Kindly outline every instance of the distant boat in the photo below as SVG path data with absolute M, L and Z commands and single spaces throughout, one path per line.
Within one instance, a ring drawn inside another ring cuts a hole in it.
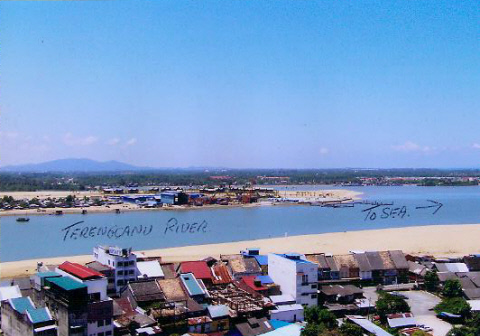
M 27 217 L 20 217 L 15 220 L 18 222 L 28 222 L 30 219 Z

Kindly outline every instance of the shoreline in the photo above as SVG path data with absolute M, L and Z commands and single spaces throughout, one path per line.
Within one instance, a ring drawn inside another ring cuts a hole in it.
M 191 260 L 197 260 L 210 256 L 218 258 L 222 254 L 234 254 L 248 247 L 259 247 L 262 255 L 272 252 L 284 253 L 288 252 L 345 254 L 352 250 L 389 250 L 399 249 L 406 253 L 419 255 L 448 256 L 461 256 L 480 252 L 480 224 L 457 224 L 453 225 L 438 225 L 418 226 L 372 230 L 363 230 L 273 238 L 223 243 L 145 250 L 138 250 L 133 246 L 135 252 L 143 253 L 146 257 L 161 256 L 163 262 L 175 262 Z M 37 262 L 42 262 L 46 265 L 51 264 L 59 264 L 66 260 L 83 264 L 93 260 L 93 255 L 63 256 L 51 258 L 41 258 L 0 263 L 0 279 L 34 275 Z
M 211 205 L 193 206 L 176 205 L 172 206 L 151 208 L 140 207 L 136 204 L 132 203 L 113 204 L 97 206 L 64 208 L 60 207 L 42 209 L 42 212 L 37 209 L 27 209 L 23 210 L 17 209 L 0 211 L 0 217 L 15 216 L 20 216 L 55 215 L 55 211 L 63 211 L 62 215 L 75 214 L 82 214 L 83 209 L 87 211 L 86 215 L 100 213 L 116 213 L 117 209 L 121 212 L 142 211 L 150 211 L 193 210 L 231 208 L 243 208 L 269 206 L 279 206 L 304 205 L 292 202 L 281 202 L 269 204 L 261 204 L 266 202 L 259 202 L 255 203 L 243 204 L 239 203 L 224 205 L 215 204 Z M 338 201 L 339 202 L 346 202 L 345 199 L 351 199 L 347 202 L 358 200 L 363 193 L 344 189 L 334 189 L 330 190 L 294 191 L 289 191 L 288 197 L 298 197 L 303 194 L 307 195 L 312 193 L 312 196 L 303 196 L 306 197 L 313 197 L 317 200 L 320 195 L 329 195 L 324 197 L 326 202 Z M 42 191 L 44 192 L 30 192 L 36 196 L 45 195 L 51 196 L 50 192 Z M 8 193 L 15 198 L 15 192 Z

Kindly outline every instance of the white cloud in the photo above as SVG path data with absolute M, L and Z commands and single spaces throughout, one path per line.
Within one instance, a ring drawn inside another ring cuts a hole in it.
M 113 138 L 109 140 L 108 139 L 107 144 L 113 146 L 117 145 L 120 141 L 120 139 L 118 138 Z
M 132 138 L 126 142 L 127 147 L 128 146 L 133 145 L 137 142 L 137 139 L 136 138 Z
M 88 146 L 93 144 L 97 142 L 98 141 L 98 137 L 91 135 L 84 137 L 77 137 L 73 135 L 70 133 L 66 133 L 63 139 L 65 144 L 69 146 Z
M 392 147 L 393 149 L 397 151 L 406 152 L 428 152 L 434 149 L 428 146 L 421 146 L 413 142 L 409 141 L 408 141 L 401 145 L 393 146 Z
M 17 138 L 19 134 L 16 132 L 0 132 L 0 138 L 11 139 L 15 139 Z
M 472 146 L 472 148 L 479 149 L 480 149 L 480 144 L 476 143 L 475 142 Z
M 324 147 L 321 147 L 319 151 L 319 152 L 321 155 L 325 155 L 329 153 L 329 149 Z

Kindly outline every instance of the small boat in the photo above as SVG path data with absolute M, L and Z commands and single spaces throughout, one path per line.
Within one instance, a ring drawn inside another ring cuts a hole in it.
M 18 222 L 28 222 L 30 219 L 27 217 L 20 217 L 15 220 Z

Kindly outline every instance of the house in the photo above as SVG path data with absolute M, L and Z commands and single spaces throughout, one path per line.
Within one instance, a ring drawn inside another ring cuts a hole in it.
M 412 327 L 417 325 L 417 323 L 412 313 L 399 313 L 395 314 L 391 314 L 387 315 L 387 322 L 390 328 L 397 328 Z
M 361 327 L 366 333 L 367 334 L 372 334 L 376 336 L 392 336 L 391 334 L 386 331 L 369 320 L 365 316 L 348 315 L 346 316 L 347 320 L 345 323 L 351 322 Z
M 255 336 L 264 334 L 275 329 L 270 323 L 267 318 L 264 317 L 259 319 L 254 317 L 251 318 L 248 318 L 246 322 L 236 324 L 235 326 L 242 336 Z
M 368 281 L 372 280 L 372 266 L 371 266 L 365 253 L 354 253 L 353 255 L 356 262 L 358 266 L 360 280 Z
M 148 280 L 144 281 L 140 280 L 140 281 L 131 282 L 127 285 L 127 289 L 123 294 L 122 292 L 122 297 L 128 298 L 132 305 L 134 309 L 139 306 L 143 309 L 162 306 L 166 299 L 164 294 L 156 280 Z
M 212 319 L 208 316 L 200 316 L 198 317 L 192 317 L 187 319 L 188 331 L 190 333 L 208 333 L 212 331 Z
M 418 282 L 419 281 L 423 282 L 424 277 L 428 270 L 429 269 L 425 266 L 419 263 L 411 261 L 408 261 L 410 279 Z
M 262 270 L 255 258 L 251 257 L 245 257 L 242 255 L 224 255 L 220 257 L 222 261 L 226 262 L 227 265 L 233 277 L 233 279 L 239 281 L 243 276 L 256 275 L 263 275 Z
M 211 267 L 211 270 L 213 282 L 214 285 L 225 285 L 231 283 L 233 280 L 230 274 L 226 265 L 222 262 L 218 262 Z
M 364 252 L 372 269 L 372 279 L 374 282 L 386 284 L 392 284 L 397 282 L 397 271 L 393 262 L 390 258 L 388 251 L 380 251 L 382 252 L 374 251 L 370 252 Z
M 338 269 L 340 274 L 340 278 L 345 279 L 345 278 L 352 279 L 359 278 L 359 266 L 354 255 L 350 254 L 345 255 L 336 255 L 333 257 Z
M 353 285 L 323 285 L 319 291 L 320 297 L 324 302 L 345 304 L 352 303 L 357 299 L 363 298 L 363 290 Z
M 271 253 L 268 255 L 269 275 L 274 282 L 279 285 L 283 295 L 291 296 L 296 303 L 309 306 L 316 306 L 318 301 L 317 295 L 318 279 L 318 265 L 307 260 L 304 255 L 295 253 L 281 254 L 275 254 Z
M 436 269 L 439 273 L 442 272 L 458 273 L 459 272 L 469 272 L 469 270 L 466 264 L 464 263 L 453 263 L 447 262 L 449 263 L 437 263 L 434 265 L 434 269 Z
M 4 336 L 34 336 L 38 335 L 45 336 L 58 336 L 57 328 L 55 319 L 52 316 L 49 309 L 45 307 L 40 308 L 36 308 L 30 297 L 16 297 L 4 300 L 1 311 L 1 328 Z
M 212 321 L 211 328 L 212 331 L 216 331 L 229 330 L 230 328 L 230 308 L 226 305 L 209 305 L 207 308 L 210 317 Z
M 187 273 L 185 274 L 180 274 L 179 278 L 182 282 L 182 283 L 188 294 L 191 298 L 200 303 L 204 302 L 209 296 L 208 292 L 205 286 L 201 280 L 197 279 L 193 273 Z
M 286 304 L 282 305 L 278 305 L 275 309 L 269 311 L 270 317 L 272 319 L 289 322 L 300 322 L 304 321 L 304 309 L 302 305 L 298 304 Z
M 151 260 L 149 261 L 137 261 L 137 270 L 138 278 L 145 279 L 163 279 L 165 276 L 161 266 L 158 260 Z
M 251 275 L 251 276 L 243 276 L 239 282 L 239 287 L 242 288 L 246 289 L 246 287 L 262 295 L 267 296 L 268 294 L 268 287 L 262 284 L 261 280 L 256 276 Z
M 18 285 L 13 285 L 15 286 L 4 286 L 0 287 L 0 308 L 1 306 L 1 302 L 7 300 L 14 298 L 17 298 L 22 296 L 20 289 Z
M 480 254 L 471 254 L 473 255 L 465 256 L 464 258 L 464 262 L 471 273 L 472 272 L 479 272 L 480 270 Z
M 318 265 L 318 279 L 319 281 L 326 280 L 331 280 L 331 267 L 328 262 L 325 254 L 306 254 L 306 259 Z
M 189 261 L 180 263 L 178 270 L 177 269 L 178 273 L 191 273 L 195 275 L 196 279 L 201 280 L 208 286 L 212 285 L 214 280 L 210 269 L 208 266 L 206 261 L 198 260 L 200 261 Z

